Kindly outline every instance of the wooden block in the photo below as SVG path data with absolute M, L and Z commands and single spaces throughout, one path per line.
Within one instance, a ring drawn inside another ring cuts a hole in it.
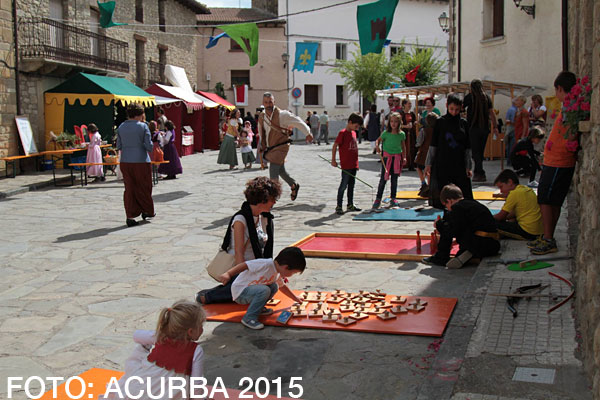
M 382 308 L 391 308 L 393 305 L 384 301 L 376 303 L 373 303 L 372 307 L 377 307 L 381 309 Z
M 371 293 L 377 296 L 382 296 L 384 297 L 388 294 L 384 292 L 380 289 L 376 289 L 375 292 Z
M 279 299 L 271 299 L 265 304 L 268 306 L 274 306 L 280 303 L 282 301 Z
M 365 290 L 359 290 L 359 292 L 358 292 L 360 296 L 364 296 L 362 297 L 369 295 L 370 293 L 369 291 Z
M 406 306 L 406 309 L 410 311 L 419 312 L 425 309 L 425 306 L 419 305 L 410 305 Z
M 334 322 L 338 320 L 339 319 L 339 315 L 331 314 L 325 314 L 324 316 L 323 314 L 322 322 Z
M 398 314 L 399 313 L 407 313 L 408 311 L 405 307 L 398 305 L 394 307 L 393 307 L 389 310 L 390 312 Z
M 409 304 L 410 305 L 420 306 L 419 305 L 425 306 L 427 305 L 427 301 L 423 301 L 419 298 L 417 298 L 415 299 L 410 301 Z
M 339 289 L 334 290 L 331 294 L 337 296 L 343 295 L 347 294 L 347 292 Z
M 396 296 L 389 301 L 392 303 L 405 303 L 407 299 L 405 296 Z
M 333 295 L 327 299 L 327 302 L 335 304 L 341 303 L 341 302 L 345 301 L 345 298 L 341 297 L 337 295 Z
M 325 310 L 324 309 L 324 314 L 341 315 L 341 311 L 336 308 L 329 308 Z
M 292 309 L 305 310 L 308 303 L 304 302 L 302 303 L 293 303 L 291 307 Z
M 308 312 L 308 317 L 310 318 L 319 317 L 319 318 L 323 316 L 323 311 L 318 309 L 313 309 Z
M 307 312 L 304 310 L 292 310 L 292 317 L 305 317 L 307 316 Z
M 392 313 L 388 310 L 385 311 L 385 312 L 378 314 L 377 315 L 378 318 L 384 320 L 388 320 L 397 318 L 397 316 Z
M 349 316 L 349 317 L 353 319 L 358 320 L 364 319 L 369 317 L 369 315 L 361 312 L 354 312 L 354 313 Z
M 373 307 L 368 309 L 367 308 L 366 313 L 369 314 L 376 315 L 382 313 L 384 310 L 380 308 L 376 307 Z
M 356 303 L 362 303 L 362 304 L 371 302 L 371 299 L 366 297 L 358 297 L 353 299 L 353 301 Z
M 340 305 L 339 310 L 339 311 L 344 312 L 354 312 L 355 309 L 354 304 L 347 304 L 343 305 Z
M 344 317 L 334 321 L 338 324 L 346 326 L 357 322 L 357 320 L 349 317 Z

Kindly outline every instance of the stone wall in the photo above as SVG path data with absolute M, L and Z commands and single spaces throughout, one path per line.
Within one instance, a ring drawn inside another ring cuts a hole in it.
M 600 246 L 600 233 L 598 212 L 600 205 L 600 124 L 600 25 L 592 23 L 600 19 L 600 1 L 588 0 L 570 0 L 568 9 L 569 43 L 569 69 L 579 77 L 590 76 L 593 88 L 591 120 L 591 131 L 582 133 L 581 140 L 582 149 L 579 155 L 579 160 L 575 178 L 576 203 L 579 213 L 579 224 L 575 268 L 575 275 L 577 295 L 575 303 L 582 336 L 582 352 L 585 367 L 593 384 L 594 399 L 600 399 L 600 295 Z
M 15 72 L 11 69 L 14 65 L 14 45 L 12 23 L 12 7 L 10 1 L 0 1 L 0 60 L 4 60 L 7 65 L 0 64 L 0 157 L 16 154 L 18 150 L 17 145 L 17 132 L 14 118 L 16 111 Z M 0 162 L 0 170 L 4 170 L 5 167 L 4 162 Z

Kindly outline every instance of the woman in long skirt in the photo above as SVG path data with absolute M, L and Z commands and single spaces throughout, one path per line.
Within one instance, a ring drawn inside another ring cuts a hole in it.
M 231 113 L 231 116 L 227 123 L 227 131 L 221 144 L 217 162 L 219 164 L 226 164 L 230 166 L 229 170 L 237 168 L 238 162 L 236 147 L 236 140 L 239 135 L 238 127 L 241 127 L 242 122 L 241 117 L 240 110 L 236 110 Z
M 89 143 L 87 149 L 86 163 L 103 163 L 101 148 L 102 140 L 97 127 L 95 124 L 91 123 L 87 128 L 89 135 L 90 142 Z M 93 177 L 97 180 L 105 180 L 104 176 L 103 167 L 102 165 L 93 165 L 87 167 L 87 174 L 89 177 Z
M 178 153 L 175 144 L 175 128 L 173 122 L 168 120 L 165 124 L 166 133 L 161 138 L 164 155 L 164 160 L 170 162 L 159 165 L 158 171 L 160 174 L 167 175 L 165 179 L 176 179 L 176 175 L 182 173 L 182 167 Z

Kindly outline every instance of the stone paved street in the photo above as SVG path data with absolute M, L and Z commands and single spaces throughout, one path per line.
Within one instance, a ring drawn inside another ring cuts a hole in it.
M 204 269 L 216 252 L 230 218 L 242 202 L 245 180 L 265 174 L 258 169 L 232 171 L 216 164 L 217 151 L 182 158 L 184 173 L 177 180 L 161 181 L 153 190 L 157 218 L 129 229 L 125 225 L 122 183 L 109 176 L 105 182 L 57 188 L 50 186 L 22 193 L 20 188 L 47 180 L 47 175 L 26 175 L 0 181 L 0 192 L 9 193 L 0 203 L 3 228 L 0 233 L 1 274 L 0 295 L 0 398 L 6 397 L 6 376 L 73 376 L 93 367 L 120 369 L 133 347 L 132 334 L 135 329 L 154 329 L 159 309 L 179 299 L 193 299 L 197 290 L 215 285 Z M 513 320 L 502 297 L 485 296 L 487 292 L 503 292 L 533 282 L 551 283 L 552 294 L 565 295 L 569 290 L 544 270 L 528 273 L 510 273 L 502 262 L 530 257 L 523 243 L 503 242 L 504 254 L 478 266 L 451 271 L 414 262 L 369 261 L 309 258 L 306 273 L 291 279 L 293 289 L 328 290 L 382 289 L 388 293 L 460 298 L 443 340 L 435 338 L 266 327 L 263 331 L 252 331 L 239 324 L 207 322 L 201 340 L 205 353 L 205 370 L 210 383 L 221 376 L 228 387 L 236 388 L 241 377 L 283 377 L 284 385 L 293 376 L 301 376 L 305 399 L 591 399 L 577 353 L 575 324 L 570 303 L 549 315 L 545 311 L 552 303 L 543 298 L 519 302 L 519 317 Z M 297 201 L 291 202 L 287 185 L 275 209 L 275 252 L 313 232 L 415 233 L 432 231 L 431 222 L 387 222 L 353 221 L 350 214 L 339 216 L 333 212 L 340 173 L 317 156 L 331 157 L 331 146 L 293 145 L 286 168 L 302 184 Z M 553 385 L 512 382 L 515 366 L 557 368 L 557 377 Z M 380 165 L 365 143 L 360 146 L 360 178 L 376 188 Z M 570 277 L 565 222 L 559 233 L 559 260 L 551 271 Z M 354 202 L 361 208 L 370 208 L 374 194 L 369 187 L 357 181 Z M 418 190 L 417 172 L 404 172 L 399 182 L 399 190 Z M 485 163 L 489 180 L 499 172 L 499 161 Z M 412 207 L 420 202 L 407 200 L 401 206 Z M 501 208 L 501 202 L 493 202 L 489 208 Z

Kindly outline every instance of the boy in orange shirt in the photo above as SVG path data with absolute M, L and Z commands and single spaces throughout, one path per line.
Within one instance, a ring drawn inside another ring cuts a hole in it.
M 538 188 L 538 196 L 544 229 L 544 234 L 537 239 L 528 243 L 532 254 L 541 255 L 559 251 L 553 235 L 560 215 L 561 208 L 569 189 L 574 174 L 578 144 L 576 135 L 570 135 L 565 139 L 566 128 L 562 122 L 562 111 L 556 120 L 545 147 L 543 166 Z M 576 77 L 572 72 L 563 71 L 557 77 L 554 82 L 556 97 L 562 103 L 569 92 L 576 83 Z

